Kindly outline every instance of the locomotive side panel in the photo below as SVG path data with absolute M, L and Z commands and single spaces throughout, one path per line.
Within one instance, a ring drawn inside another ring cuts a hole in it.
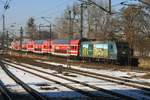
M 99 42 L 82 42 L 80 48 L 80 56 L 83 57 L 98 58 L 103 58 L 108 59 L 109 58 L 109 54 L 108 45 L 107 43 Z
M 108 59 L 108 55 L 109 57 L 108 52 L 108 44 L 96 43 L 97 44 L 93 44 L 93 58 L 101 58 Z

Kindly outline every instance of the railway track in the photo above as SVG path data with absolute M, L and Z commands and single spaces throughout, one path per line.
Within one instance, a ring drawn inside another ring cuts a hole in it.
M 145 86 L 142 84 L 138 82 L 133 82 L 128 80 L 115 77 L 113 77 L 105 75 L 95 73 L 91 72 L 83 71 L 75 69 L 69 69 L 69 72 L 75 73 L 79 73 L 78 74 L 87 76 L 92 77 L 98 79 L 100 79 L 112 82 L 123 85 L 129 86 L 140 89 L 145 91 L 149 91 L 150 93 L 150 87 L 146 86 Z
M 98 91 L 99 91 L 112 95 L 123 99 L 127 99 L 134 100 L 134 98 L 129 96 L 128 96 L 118 93 L 108 90 L 102 88 L 92 85 L 79 81 L 68 78 L 61 76 L 55 75 L 51 73 L 47 72 L 37 69 L 33 68 L 20 64 L 19 63 L 20 66 L 34 70 L 36 70 L 36 71 L 44 73 L 55 76 L 56 77 L 62 78 L 68 80 L 78 83 L 83 84 L 81 85 L 87 86 L 91 88 L 96 89 Z M 13 65 L 9 64 L 7 64 L 11 66 Z M 16 68 L 18 67 L 14 66 L 12 66 Z M 23 70 L 26 71 L 28 70 Z M 16 63 L 15 62 L 15 64 L 16 64 Z M 18 65 L 18 64 L 17 63 L 17 65 Z M 19 67 L 19 69 L 20 69 L 20 68 Z M 21 68 L 21 70 L 22 70 L 22 69 Z M 30 73 L 31 73 L 31 72 L 30 71 Z M 33 73 L 32 72 L 32 74 L 33 74 Z M 37 73 L 37 75 L 38 75 L 38 74 Z
M 54 83 L 59 84 L 66 87 L 71 89 L 82 94 L 83 95 L 87 96 L 89 98 L 91 99 L 89 100 L 94 99 L 98 100 L 96 99 L 100 100 L 98 99 L 103 100 L 109 100 L 113 98 L 115 99 L 119 97 L 113 97 L 112 95 L 110 99 L 110 97 L 106 97 L 109 95 L 105 96 L 100 95 L 96 95 L 92 93 L 89 91 L 80 89 L 74 86 L 72 86 L 69 84 L 68 84 L 55 80 L 55 77 L 54 79 L 46 77 L 46 76 L 38 74 L 35 72 L 30 71 L 25 69 L 20 68 L 13 65 L 7 64 L 8 65 L 13 67 L 17 69 L 20 69 L 21 70 L 29 73 L 37 76 L 41 78 L 45 79 L 49 81 L 56 82 Z M 53 75 L 49 73 L 47 73 L 43 71 L 34 69 L 35 68 L 31 68 L 26 66 L 26 68 L 38 71 L 39 72 L 54 76 L 55 75 Z M 80 84 L 84 86 L 86 85 L 82 84 L 82 83 L 72 80 L 66 78 L 65 80 L 70 81 L 72 81 L 76 84 Z M 63 77 L 56 76 L 57 77 L 61 78 L 60 81 L 62 78 Z M 86 86 L 87 88 L 88 86 L 89 85 Z M 132 98 L 127 98 L 130 99 Z
M 112 82 L 119 84 L 133 87 L 138 88 L 142 90 L 150 92 L 150 85 L 148 84 L 146 85 L 139 82 L 134 81 L 130 80 L 117 77 L 115 77 L 111 76 L 98 73 L 91 72 L 82 70 L 75 68 L 69 68 L 69 69 L 65 67 L 63 67 L 63 65 L 59 65 L 62 66 L 62 71 L 63 70 L 69 72 L 78 74 L 91 77 L 98 79 L 100 79 Z M 50 64 L 49 63 L 50 66 L 48 67 L 54 67 L 54 65 Z M 43 62 L 39 62 L 37 63 L 41 63 Z M 46 64 L 48 63 L 44 63 L 42 64 Z M 59 66 L 55 66 L 55 68 L 57 67 Z
M 0 92 L 2 95 L 3 99 L 8 100 L 12 100 L 11 96 L 6 87 L 0 82 Z
M 0 65 L 2 68 L 7 74 L 9 76 L 17 83 L 22 86 L 25 90 L 31 94 L 35 99 L 40 100 L 48 100 L 44 97 L 38 92 L 30 87 L 25 83 L 22 81 L 9 71 L 3 62 L 0 62 Z M 13 97 L 8 96 L 5 91 L 5 95 L 4 95 L 6 99 L 7 97 L 7 100 L 11 100 L 12 99 L 13 100 Z M 4 88 L 3 87 L 3 89 L 4 89 Z

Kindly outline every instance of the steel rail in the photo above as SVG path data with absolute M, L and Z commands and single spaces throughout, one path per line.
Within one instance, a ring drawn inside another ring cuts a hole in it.
M 129 100 L 130 99 L 131 100 L 135 100 L 135 98 L 128 96 L 115 92 L 108 90 L 98 87 L 97 87 L 93 85 L 88 84 L 80 81 L 75 80 L 61 76 L 56 75 L 48 72 L 42 71 L 38 69 L 33 68 L 20 64 L 16 64 L 21 66 L 23 67 L 38 71 L 39 72 L 40 72 L 50 75 L 61 78 L 72 81 L 73 82 L 75 82 L 83 85 L 94 89 L 98 91 L 106 93 L 111 95 L 114 96 L 124 99 Z M 6 64 L 14 67 L 19 69 L 21 69 L 10 64 L 7 64 L 6 62 Z M 13 63 L 15 64 L 17 63 Z
M 0 92 L 5 100 L 12 100 L 12 98 L 10 94 L 8 92 L 6 87 L 0 83 Z
M 28 70 L 17 67 L 16 66 L 5 63 L 7 65 L 11 66 L 15 68 L 29 73 L 37 76 L 41 78 L 45 79 L 49 81 L 56 82 L 54 83 L 59 84 L 66 87 L 71 89 L 82 94 L 86 96 L 89 96 L 87 97 L 94 99 L 92 98 L 99 99 L 97 98 L 104 100 L 102 99 L 107 99 L 107 97 L 98 96 L 89 92 L 90 91 L 84 91 L 81 89 L 76 88 L 67 84 L 57 81 L 54 79 L 49 78 L 35 73 L 31 71 L 28 71 Z M 29 69 L 35 70 L 39 72 L 43 73 L 47 74 L 43 71 L 43 72 L 41 70 L 37 70 L 33 68 L 28 67 L 30 68 L 28 68 L 26 65 L 26 67 L 22 65 L 21 66 Z M 80 82 L 77 83 L 82 84 Z
M 135 83 L 137 82 L 132 82 L 122 79 L 115 77 L 110 76 L 101 74 L 91 72 L 83 71 L 75 69 L 68 69 L 70 70 L 66 69 L 70 72 L 75 73 L 86 76 L 92 77 L 98 79 L 104 80 L 116 83 L 122 85 L 124 85 L 136 88 L 146 91 L 150 92 L 150 88 L 146 87 L 148 88 L 145 87 L 143 86 L 145 85 L 141 84 Z M 142 87 L 141 85 L 142 85 L 143 85 Z
M 112 82 L 123 85 L 123 84 L 129 86 L 130 86 L 141 89 L 145 91 L 149 91 L 150 93 L 150 85 L 148 84 L 146 85 L 139 82 L 134 81 L 130 80 L 117 77 L 115 77 L 111 76 L 98 73 L 91 72 L 77 69 L 73 68 L 70 67 L 69 69 L 65 67 L 61 66 L 64 68 L 62 69 L 70 72 L 75 73 L 76 73 L 89 76 L 94 78 L 101 79 Z M 48 67 L 52 67 L 55 65 L 49 64 L 47 65 L 51 65 Z M 43 63 L 39 62 L 37 63 L 45 64 L 47 63 Z M 54 66 L 57 67 L 59 66 Z
M 31 94 L 35 99 L 40 100 L 48 100 L 43 96 L 39 93 L 39 92 L 35 90 L 30 87 L 25 83 L 18 78 L 7 69 L 3 62 L 0 63 L 0 64 L 2 68 L 7 74 L 8 75 L 17 83 L 22 86 L 25 90 Z

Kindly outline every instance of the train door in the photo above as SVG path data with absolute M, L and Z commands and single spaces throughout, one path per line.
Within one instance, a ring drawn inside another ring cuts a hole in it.
M 117 60 L 117 50 L 116 45 L 113 44 L 115 43 L 110 43 L 108 47 L 109 49 L 109 59 L 116 60 Z
M 93 44 L 89 44 L 88 49 L 88 57 L 91 57 L 89 58 L 93 57 Z

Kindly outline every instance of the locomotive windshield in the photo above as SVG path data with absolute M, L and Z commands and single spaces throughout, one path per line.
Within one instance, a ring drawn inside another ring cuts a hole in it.
M 129 48 L 129 44 L 126 42 L 118 42 L 117 44 L 117 48 L 120 49 L 125 49 Z
M 126 42 L 118 42 L 117 44 L 118 56 L 123 56 L 126 57 L 124 56 L 128 57 L 130 53 L 130 51 L 129 44 Z

